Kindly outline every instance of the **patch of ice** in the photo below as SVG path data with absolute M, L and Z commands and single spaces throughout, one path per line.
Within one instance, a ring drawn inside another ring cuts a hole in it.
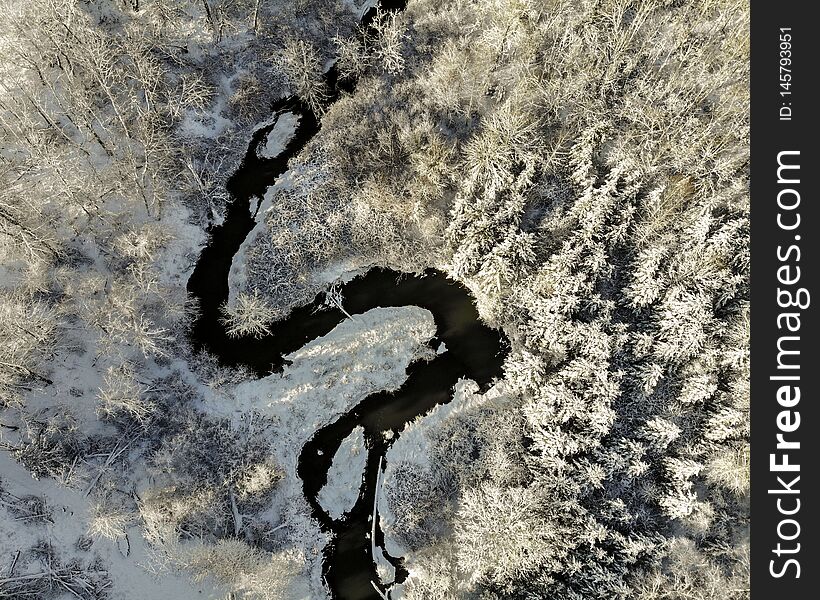
M 367 458 L 367 450 L 365 446 L 364 429 L 358 425 L 343 441 L 335 454 L 330 468 L 327 474 L 327 482 L 320 491 L 317 497 L 318 502 L 331 518 L 338 519 L 351 510 L 358 499 Z
M 383 481 L 383 468 L 384 458 L 380 457 L 378 468 L 376 487 L 371 525 L 371 553 L 376 569 L 377 577 L 382 584 L 389 586 L 395 581 L 396 569 L 388 560 L 383 549 L 376 544 L 376 525 L 379 513 L 379 504 L 381 488 Z

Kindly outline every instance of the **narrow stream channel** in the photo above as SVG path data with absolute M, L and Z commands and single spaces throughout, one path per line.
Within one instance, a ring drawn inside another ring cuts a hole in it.
M 341 287 L 344 310 L 353 315 L 378 307 L 419 306 L 432 312 L 437 329 L 434 347 L 441 340 L 448 350 L 428 362 L 418 361 L 408 366 L 406 382 L 395 392 L 379 392 L 362 399 L 353 409 L 317 431 L 300 452 L 297 471 L 313 516 L 333 539 L 324 552 L 323 573 L 333 597 L 342 600 L 379 599 L 374 582 L 383 594 L 387 590 L 379 583 L 370 544 L 371 520 L 380 460 L 406 424 L 439 404 L 451 401 L 453 385 L 462 377 L 472 378 L 484 389 L 500 374 L 507 343 L 500 332 L 489 328 L 481 322 L 468 289 L 432 268 L 421 275 L 412 275 L 376 267 Z M 347 316 L 337 308 L 327 306 L 321 293 L 310 304 L 294 309 L 286 319 L 271 324 L 269 334 L 261 338 L 229 338 L 221 321 L 219 307 L 228 299 L 228 277 L 233 257 L 256 223 L 249 209 L 252 197 L 260 196 L 287 168 L 287 160 L 298 153 L 321 125 L 305 105 L 292 97 L 276 102 L 273 113 L 293 112 L 300 115 L 299 127 L 284 152 L 272 159 L 259 158 L 255 149 L 273 125 L 255 132 L 241 166 L 229 181 L 228 189 L 233 198 L 222 225 L 211 227 L 209 242 L 203 250 L 188 283 L 188 292 L 199 301 L 200 312 L 190 332 L 193 348 L 211 353 L 223 364 L 233 366 L 244 365 L 260 378 L 282 368 L 284 355 L 329 332 Z M 326 482 L 328 471 L 339 444 L 358 426 L 363 426 L 368 452 L 363 484 L 355 507 L 341 519 L 334 520 L 320 507 L 316 496 Z M 396 569 L 396 583 L 406 578 L 401 560 L 384 554 L 382 531 L 376 526 L 376 548 Z M 373 9 L 362 18 L 365 25 L 373 19 Z M 335 88 L 336 78 L 332 70 L 327 79 Z M 403 2 L 392 2 L 388 8 L 403 8 Z

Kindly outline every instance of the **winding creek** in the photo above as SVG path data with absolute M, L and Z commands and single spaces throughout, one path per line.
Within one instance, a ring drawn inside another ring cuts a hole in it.
M 313 516 L 333 540 L 324 551 L 324 576 L 334 598 L 346 600 L 380 598 L 386 591 L 377 578 L 372 547 L 396 568 L 395 584 L 407 577 L 400 559 L 385 554 L 381 529 L 371 523 L 381 460 L 406 424 L 439 404 L 451 401 L 453 385 L 462 377 L 473 378 L 484 390 L 494 378 L 500 376 L 506 343 L 501 333 L 482 324 L 468 289 L 432 268 L 419 276 L 376 267 L 342 286 L 343 309 L 352 315 L 378 307 L 418 306 L 432 312 L 437 330 L 432 346 L 444 341 L 447 350 L 429 361 L 416 361 L 407 368 L 407 380 L 397 391 L 372 393 L 337 420 L 319 429 L 301 450 L 297 471 Z M 272 125 L 255 132 L 244 159 L 227 186 L 233 198 L 223 223 L 211 229 L 209 239 L 188 282 L 188 290 L 199 301 L 200 311 L 190 334 L 194 348 L 214 354 L 223 365 L 244 366 L 260 377 L 281 369 L 286 354 L 327 333 L 347 317 L 341 309 L 327 306 L 321 293 L 311 303 L 293 310 L 286 319 L 272 323 L 269 334 L 261 338 L 230 338 L 224 329 L 219 308 L 228 298 L 228 277 L 233 257 L 256 223 L 250 211 L 251 198 L 261 195 L 287 168 L 287 163 L 321 127 L 314 115 L 299 101 L 288 97 L 273 107 L 275 113 L 291 112 L 300 115 L 299 127 L 284 152 L 272 159 L 261 158 L 256 151 Z M 334 520 L 321 508 L 316 496 L 326 482 L 328 470 L 339 445 L 358 425 L 364 429 L 368 455 L 362 485 L 356 505 L 342 518 Z M 372 9 L 363 18 L 364 25 L 374 18 Z M 335 76 L 332 71 L 327 78 L 335 92 Z M 403 3 L 394 3 L 388 8 L 403 8 Z M 375 546 L 371 546 L 371 530 L 375 532 Z

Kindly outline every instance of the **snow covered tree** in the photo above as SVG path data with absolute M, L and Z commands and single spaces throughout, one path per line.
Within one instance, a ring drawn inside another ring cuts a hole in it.
M 534 492 L 525 488 L 500 488 L 492 486 L 483 486 L 474 490 L 466 490 L 460 505 L 455 525 L 459 564 L 471 580 L 475 581 L 485 577 L 502 584 L 531 573 L 550 556 L 550 545 L 554 542 L 555 530 L 541 514 L 540 502 Z

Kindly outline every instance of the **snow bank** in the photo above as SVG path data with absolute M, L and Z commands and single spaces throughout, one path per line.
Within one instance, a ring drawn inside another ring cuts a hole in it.
M 300 115 L 289 112 L 284 112 L 278 116 L 273 127 L 267 134 L 264 143 L 257 146 L 256 153 L 262 158 L 272 159 L 280 155 L 286 148 L 288 144 L 293 138 L 297 130 L 300 119 Z
M 207 241 L 207 234 L 198 226 L 192 223 L 190 210 L 180 203 L 169 203 L 168 207 L 164 212 L 162 217 L 163 223 L 171 237 L 157 262 L 160 273 L 161 282 L 170 285 L 178 285 L 184 288 L 195 267 L 200 253 Z
M 320 491 L 317 498 L 320 505 L 331 518 L 338 519 L 351 510 L 355 504 L 362 484 L 362 480 L 367 458 L 367 450 L 365 446 L 364 431 L 361 426 L 357 426 L 341 444 L 334 456 L 331 467 L 328 471 L 326 484 Z

